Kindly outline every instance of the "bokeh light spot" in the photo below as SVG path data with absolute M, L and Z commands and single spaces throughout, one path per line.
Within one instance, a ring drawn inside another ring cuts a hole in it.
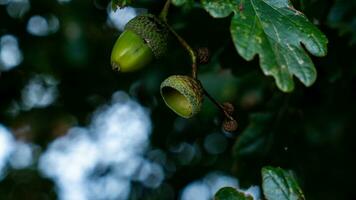
M 6 71 L 11 69 L 17 66 L 22 62 L 23 58 L 22 52 L 19 48 L 17 38 L 12 35 L 5 35 L 0 38 L 0 71 Z
M 42 16 L 36 15 L 30 18 L 27 25 L 27 31 L 31 34 L 37 36 L 46 36 L 54 33 L 58 31 L 59 27 L 59 21 L 57 17 L 53 15 L 50 15 L 50 16 L 46 18 Z

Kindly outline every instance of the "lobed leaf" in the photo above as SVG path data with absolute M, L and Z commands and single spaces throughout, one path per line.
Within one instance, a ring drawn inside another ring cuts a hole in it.
M 304 14 L 294 9 L 288 0 L 242 0 L 238 1 L 224 0 L 201 0 L 203 7 L 214 17 L 228 17 L 233 11 L 234 15 L 232 18 L 230 29 L 232 38 L 235 46 L 239 54 L 246 60 L 251 60 L 257 55 L 259 55 L 260 65 L 265 75 L 273 76 L 278 87 L 285 92 L 291 92 L 294 88 L 293 76 L 297 77 L 304 85 L 309 86 L 315 82 L 317 73 L 313 63 L 306 50 L 316 56 L 324 56 L 327 52 L 327 44 L 328 40 L 324 34 L 308 20 Z

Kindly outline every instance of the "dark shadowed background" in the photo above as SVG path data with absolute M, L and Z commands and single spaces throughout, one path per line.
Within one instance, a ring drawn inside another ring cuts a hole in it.
M 197 116 L 188 120 L 179 117 L 166 107 L 159 93 L 160 83 L 169 75 L 190 73 L 189 57 L 179 45 L 173 42 L 167 56 L 138 72 L 125 74 L 112 71 L 110 64 L 111 49 L 126 22 L 139 13 L 148 11 L 158 14 L 165 1 L 137 1 L 143 9 L 126 8 L 113 12 L 107 0 L 0 0 L 0 199 L 157 199 L 208 200 L 220 187 L 231 186 L 246 189 L 261 197 L 261 167 L 268 165 L 294 170 L 307 199 L 331 199 L 350 200 L 356 198 L 354 186 L 356 164 L 355 160 L 356 86 L 356 2 L 352 0 L 335 0 L 293 1 L 296 7 L 307 15 L 329 38 L 328 55 L 322 58 L 312 57 L 318 72 L 317 82 L 308 89 L 298 82 L 293 93 L 284 93 L 278 90 L 272 78 L 264 76 L 259 66 L 257 58 L 250 62 L 243 60 L 237 53 L 231 39 L 229 29 L 230 18 L 214 19 L 196 3 L 192 6 L 173 7 L 168 17 L 169 23 L 194 47 L 208 47 L 211 52 L 211 63 L 199 67 L 199 77 L 208 91 L 221 102 L 230 100 L 235 106 L 239 129 L 234 133 L 223 132 L 221 128 L 222 116 L 209 101 L 205 101 L 202 112 Z

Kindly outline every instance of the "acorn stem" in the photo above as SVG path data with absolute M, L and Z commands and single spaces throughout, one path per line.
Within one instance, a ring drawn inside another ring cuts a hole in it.
M 171 0 L 167 0 L 160 14 L 160 19 L 164 22 L 171 33 L 176 37 L 179 42 L 188 52 L 191 58 L 192 66 L 192 78 L 199 81 L 197 75 L 197 54 L 185 40 L 169 25 L 167 21 L 167 17 L 169 10 L 171 2 Z M 203 92 L 209 99 L 209 100 L 213 102 L 215 106 L 223 112 L 226 118 L 230 120 L 234 120 L 234 119 L 225 109 L 222 104 L 221 104 L 217 101 L 206 91 L 204 87 L 202 87 Z
M 196 53 L 184 39 L 170 26 L 167 24 L 168 29 L 172 32 L 173 35 L 177 38 L 180 43 L 188 52 L 191 58 L 192 66 L 192 78 L 197 80 L 197 58 Z
M 234 119 L 225 109 L 223 105 L 216 100 L 206 91 L 204 87 L 201 88 L 203 88 L 203 92 L 208 98 L 217 108 L 221 110 L 227 119 L 231 120 L 235 120 Z
M 169 25 L 167 21 L 167 17 L 169 10 L 171 2 L 171 0 L 167 0 L 160 14 L 160 18 L 166 25 L 172 34 L 177 38 L 180 43 L 188 52 L 191 58 L 192 64 L 192 78 L 197 80 L 197 57 L 196 53 L 182 37 Z
M 171 0 L 167 0 L 161 12 L 159 18 L 160 16 L 160 18 L 163 22 L 167 22 L 167 17 L 169 10 L 171 2 Z

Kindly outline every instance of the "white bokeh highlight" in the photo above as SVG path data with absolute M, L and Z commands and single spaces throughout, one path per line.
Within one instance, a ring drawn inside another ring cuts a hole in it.
M 57 17 L 53 15 L 46 17 L 38 15 L 34 15 L 28 20 L 27 27 L 27 31 L 31 34 L 35 36 L 46 36 L 55 33 L 59 30 L 60 25 L 59 21 Z
M 1 37 L 0 38 L 0 71 L 7 71 L 17 66 L 22 62 L 23 58 L 22 52 L 21 51 L 19 47 L 18 41 L 16 37 L 12 35 L 5 35 Z
M 140 14 L 146 13 L 147 11 L 146 9 L 136 8 L 135 8 L 128 6 L 120 9 L 116 9 L 116 11 L 112 10 L 111 5 L 109 5 L 108 8 L 108 24 L 113 27 L 120 31 L 123 31 L 126 24 L 128 22 L 135 17 Z
M 180 199 L 183 200 L 210 200 L 211 198 L 211 192 L 209 187 L 208 186 L 208 185 L 201 181 L 196 181 L 191 183 L 184 189 Z
M 0 124 L 0 181 L 4 175 L 5 167 L 7 163 L 9 157 L 14 147 L 14 138 L 13 138 L 11 133 L 5 127 Z
M 225 174 L 221 172 L 211 172 L 201 179 L 194 181 L 186 186 L 182 191 L 180 196 L 180 200 L 209 200 L 213 199 L 216 192 L 220 189 L 224 187 L 232 187 L 253 197 L 254 200 L 260 200 L 260 190 L 258 186 L 252 186 L 246 190 L 241 189 L 239 185 L 239 181 L 235 178 L 231 176 Z
M 51 143 L 46 151 L 41 157 L 39 163 L 39 169 L 46 176 L 53 179 L 56 184 L 59 199 L 65 200 L 100 199 L 106 200 L 115 199 L 127 199 L 130 193 L 131 182 L 136 181 L 141 182 L 145 187 L 155 188 L 159 186 L 164 179 L 164 172 L 161 166 L 144 158 L 144 153 L 147 149 L 149 144 L 149 138 L 151 131 L 151 124 L 148 111 L 137 103 L 133 101 L 123 92 L 118 92 L 113 95 L 111 104 L 103 106 L 94 113 L 91 123 L 88 127 L 77 127 L 73 128 L 64 136 Z
M 0 124 L 0 181 L 5 177 L 6 173 L 8 167 L 12 167 L 14 169 L 21 169 L 26 168 L 32 165 L 34 160 L 34 152 L 35 146 L 30 144 L 25 143 L 21 141 L 17 141 L 13 136 L 11 132 L 4 126 Z
M 16 142 L 10 156 L 9 162 L 10 166 L 14 169 L 23 169 L 29 167 L 33 164 L 34 160 L 34 155 L 36 147 L 36 146 L 31 144 L 25 143 L 21 141 L 16 141 Z
M 33 108 L 43 108 L 48 106 L 54 103 L 58 96 L 58 91 L 57 86 L 59 83 L 55 78 L 49 75 L 45 75 L 39 74 L 31 78 L 28 83 L 23 89 L 21 92 L 22 101 L 21 108 L 24 110 L 29 110 Z

